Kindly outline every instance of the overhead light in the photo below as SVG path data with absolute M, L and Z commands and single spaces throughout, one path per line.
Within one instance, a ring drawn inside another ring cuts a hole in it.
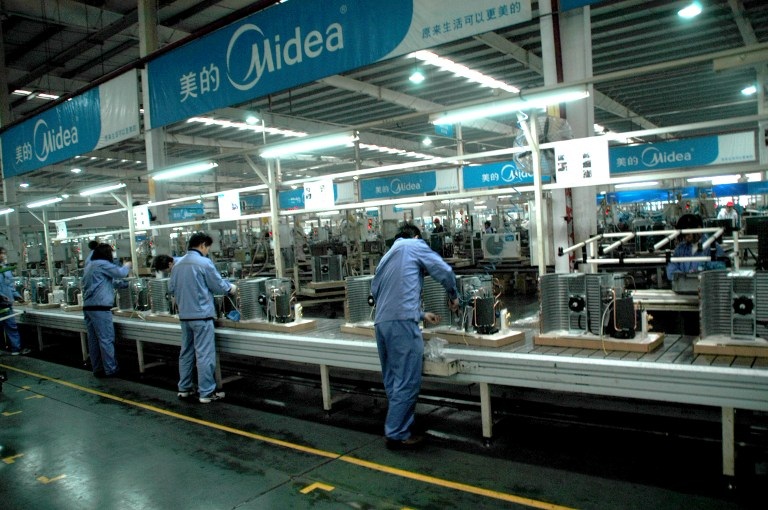
M 31 185 L 30 184 L 26 182 L 23 182 L 19 184 L 20 189 L 21 188 L 27 188 Z
M 558 90 L 535 93 L 528 95 L 521 94 L 517 97 L 511 99 L 495 101 L 485 104 L 458 109 L 435 115 L 430 117 L 430 122 L 436 125 L 451 125 L 474 119 L 490 117 L 526 110 L 541 108 L 551 105 L 573 101 L 585 98 L 589 96 L 586 86 L 570 87 Z
M 419 84 L 423 82 L 425 79 L 425 77 L 422 72 L 417 70 L 418 71 L 414 71 L 410 76 L 408 80 L 415 84 Z
M 425 137 L 422 141 L 422 145 L 426 146 L 430 146 L 432 145 L 432 141 L 430 137 Z
M 351 144 L 355 138 L 354 134 L 348 132 L 343 133 L 313 137 L 309 137 L 289 142 L 267 146 L 260 152 L 261 157 L 267 159 L 272 159 L 287 155 L 322 150 L 334 147 L 343 146 Z
M 69 171 L 71 171 L 71 173 L 78 174 L 82 172 L 82 169 L 80 168 L 73 168 Z
M 699 1 L 695 1 L 683 8 L 678 11 L 678 15 L 683 18 L 688 19 L 692 18 L 698 15 L 702 12 L 702 7 Z
M 741 93 L 746 96 L 754 95 L 757 91 L 757 87 L 753 85 L 749 86 L 748 86 L 741 90 Z
M 79 193 L 80 196 L 88 196 L 96 194 L 104 193 L 126 187 L 126 183 L 113 183 L 105 185 L 89 188 L 84 190 Z
M 253 114 L 249 114 L 246 118 L 245 120 L 246 124 L 250 125 L 254 125 L 258 124 L 260 120 L 257 116 Z
M 60 202 L 63 200 L 61 197 L 55 197 L 32 202 L 26 204 L 26 208 L 35 208 Z
M 628 183 L 620 184 L 616 184 L 615 187 L 617 189 L 631 188 L 644 187 L 650 187 L 658 185 L 660 183 L 657 181 L 645 181 L 641 182 Z
M 0 211 L 0 215 L 5 215 L 15 211 L 15 209 L 13 208 L 6 208 L 1 210 Z
M 442 70 L 467 79 L 470 81 L 492 89 L 498 89 L 513 93 L 518 93 L 520 89 L 514 86 L 498 80 L 446 58 L 442 57 L 430 51 L 423 50 L 408 54 L 408 57 L 417 59 L 427 64 L 435 66 Z
M 200 173 L 207 171 L 214 168 L 218 167 L 218 164 L 214 162 L 202 162 L 200 163 L 185 165 L 165 170 L 151 176 L 152 180 L 164 180 L 186 175 Z
M 725 175 L 713 176 L 700 177 L 688 178 L 686 182 L 712 182 L 712 184 L 720 184 L 733 183 L 737 182 L 740 177 L 740 174 L 729 174 Z
M 62 199 L 66 199 L 70 197 L 70 195 L 65 193 L 66 194 L 62 194 L 61 197 Z

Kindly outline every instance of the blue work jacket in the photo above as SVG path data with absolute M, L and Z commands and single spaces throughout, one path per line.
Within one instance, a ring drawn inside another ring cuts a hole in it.
M 215 318 L 214 294 L 225 294 L 229 293 L 231 286 L 229 282 L 223 279 L 211 260 L 204 256 L 199 251 L 192 249 L 175 264 L 172 269 L 168 287 L 169 292 L 175 296 L 180 319 L 184 320 L 205 319 Z
M 91 260 L 89 264 L 85 267 L 82 283 L 83 289 L 83 305 L 86 307 L 96 306 L 101 307 L 112 307 L 114 304 L 114 291 L 115 287 L 125 286 L 126 282 L 120 282 L 119 279 L 127 277 L 131 267 L 127 265 L 120 266 L 110 261 L 104 260 Z

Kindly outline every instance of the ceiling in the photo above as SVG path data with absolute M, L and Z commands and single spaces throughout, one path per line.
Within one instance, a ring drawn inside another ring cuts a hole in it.
M 739 91 L 757 81 L 758 71 L 753 65 L 715 71 L 712 60 L 692 58 L 768 42 L 768 2 L 761 0 L 703 0 L 704 12 L 692 20 L 682 20 L 676 13 L 687 1 L 606 0 L 591 6 L 595 122 L 616 133 L 757 115 L 759 95 L 745 96 Z M 456 140 L 435 136 L 427 114 L 443 107 L 496 97 L 499 92 L 406 57 L 401 57 L 204 115 L 212 119 L 242 123 L 247 112 L 259 112 L 266 126 L 315 133 L 348 127 L 359 128 L 361 143 L 433 156 L 456 156 Z M 38 94 L 65 96 L 81 90 L 119 69 L 128 68 L 140 59 L 137 2 L 114 0 L 3 0 L 2 5 L 2 32 L 5 61 L 4 74 L 9 85 L 12 123 L 52 105 Z M 251 160 L 259 170 L 263 163 L 252 149 L 261 144 L 285 139 L 280 136 L 202 122 L 184 122 L 165 128 L 165 165 L 216 156 L 220 166 L 214 174 L 167 184 L 169 197 L 259 184 L 258 178 L 243 153 L 251 149 Z M 434 53 L 524 90 L 544 86 L 538 2 L 533 2 L 533 21 L 432 49 Z M 20 203 L 118 178 L 128 182 L 136 199 L 148 200 L 147 160 L 143 135 L 81 157 L 24 176 L 30 188 L 16 190 L 16 201 Z M 159 42 L 161 48 L 269 6 L 276 1 L 225 0 L 221 1 L 158 0 Z M 354 149 L 343 149 L 316 157 L 282 161 L 283 177 L 288 180 L 418 160 L 414 157 L 361 147 L 357 163 Z M 479 127 L 464 126 L 465 154 L 513 146 L 519 133 L 515 117 L 500 118 Z M 407 79 L 418 65 L 424 72 L 427 80 L 416 86 Z M 756 121 L 713 128 L 721 132 L 757 127 Z M 639 72 L 643 67 L 673 61 L 679 64 L 654 72 Z M 689 136 L 714 131 L 711 127 L 662 136 Z M 66 213 L 86 204 L 55 206 Z M 435 141 L 431 147 L 421 145 L 426 134 Z M 77 177 L 69 171 L 76 166 L 84 170 Z M 26 96 L 13 95 L 17 89 L 33 93 Z

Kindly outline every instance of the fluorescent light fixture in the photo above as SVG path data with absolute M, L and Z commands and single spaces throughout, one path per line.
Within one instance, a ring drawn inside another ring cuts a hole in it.
M 579 86 L 565 88 L 558 90 L 523 95 L 510 99 L 495 101 L 480 105 L 457 109 L 430 117 L 430 122 L 436 125 L 451 125 L 474 119 L 490 117 L 521 111 L 545 107 L 551 105 L 573 101 L 585 98 L 589 96 L 585 86 Z
M 660 183 L 657 181 L 645 181 L 641 182 L 628 183 L 620 184 L 616 184 L 615 187 L 617 189 L 634 188 L 643 187 L 650 187 L 658 185 Z
M 0 211 L 0 215 L 5 215 L 15 211 L 15 209 L 13 208 L 6 208 L 1 210 Z
M 694 1 L 689 5 L 683 8 L 678 11 L 678 15 L 683 18 L 688 19 L 692 18 L 702 13 L 702 7 L 699 1 Z
M 181 176 L 185 176 L 191 174 L 201 173 L 209 170 L 218 167 L 218 164 L 214 162 L 202 162 L 200 163 L 191 164 L 165 170 L 151 176 L 152 179 L 156 181 L 169 179 Z
M 308 137 L 293 141 L 267 146 L 260 152 L 261 157 L 267 159 L 272 159 L 287 155 L 309 152 L 326 149 L 334 147 L 349 145 L 354 141 L 355 137 L 351 132 L 313 137 Z
M 417 59 L 427 64 L 437 67 L 441 70 L 466 79 L 479 85 L 493 89 L 498 89 L 513 93 L 518 93 L 520 89 L 514 86 L 495 79 L 478 71 L 471 69 L 466 66 L 457 63 L 447 58 L 442 57 L 430 51 L 423 50 L 408 54 L 408 57 Z
M 73 168 L 69 171 L 71 171 L 71 173 L 78 174 L 82 172 L 82 169 L 80 168 Z
M 246 124 L 250 125 L 254 125 L 258 124 L 260 120 L 257 116 L 253 114 L 249 114 L 246 118 L 245 120 Z
M 746 96 L 754 95 L 757 91 L 757 87 L 753 85 L 750 85 L 741 90 L 741 93 Z
M 733 183 L 737 182 L 740 177 L 740 174 L 730 174 L 728 175 L 711 176 L 688 178 L 687 181 L 688 183 L 695 182 L 712 182 L 712 184 L 718 184 Z
M 110 183 L 112 184 L 103 185 L 86 189 L 79 193 L 80 196 L 88 196 L 96 194 L 104 193 L 126 187 L 126 183 Z
M 409 80 L 410 81 L 415 84 L 419 84 L 423 82 L 425 79 L 425 77 L 419 70 L 415 71 L 410 75 Z
M 31 185 L 30 184 L 26 182 L 23 182 L 19 184 L 20 189 L 21 188 L 27 188 Z
M 63 200 L 61 197 L 55 197 L 32 202 L 26 204 L 26 208 L 35 208 L 53 204 L 60 202 Z
M 70 197 L 70 195 L 65 193 L 61 195 L 61 198 L 66 199 Z
M 432 141 L 430 137 L 425 137 L 422 141 L 422 145 L 426 146 L 430 146 L 432 145 Z

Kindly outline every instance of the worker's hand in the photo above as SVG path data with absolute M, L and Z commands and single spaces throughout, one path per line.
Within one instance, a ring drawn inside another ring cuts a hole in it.
M 459 302 L 458 298 L 456 298 L 449 301 L 449 307 L 451 311 L 455 313 L 459 310 Z
M 439 324 L 441 319 L 440 316 L 434 313 L 430 312 L 425 312 L 424 319 L 424 321 L 430 324 L 434 325 Z
M 235 284 L 231 284 L 231 286 L 229 292 L 230 295 L 235 296 L 237 293 L 238 288 L 237 287 Z

